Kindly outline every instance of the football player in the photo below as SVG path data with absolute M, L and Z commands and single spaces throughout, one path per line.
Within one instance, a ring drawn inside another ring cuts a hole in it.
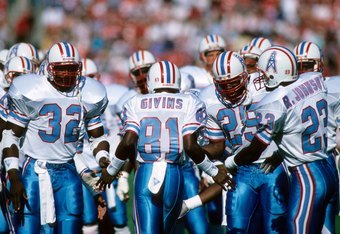
M 107 102 L 106 92 L 104 86 L 95 80 L 81 76 L 81 62 L 77 49 L 71 44 L 67 42 L 60 42 L 55 44 L 50 48 L 47 59 L 48 63 L 47 68 L 48 73 L 47 77 L 34 74 L 25 75 L 14 79 L 8 93 L 8 97 L 11 110 L 8 117 L 2 140 L 4 163 L 10 182 L 10 197 L 16 217 L 20 218 L 21 222 L 16 223 L 16 233 L 39 233 L 42 228 L 47 232 L 70 233 L 79 233 L 81 229 L 81 218 L 83 207 L 81 182 L 76 170 L 73 158 L 76 152 L 76 148 L 79 137 L 79 131 L 85 126 L 90 140 L 94 155 L 102 167 L 107 167 L 109 155 L 109 144 L 106 140 L 100 116 L 106 108 Z M 22 149 L 26 156 L 21 175 L 19 177 L 19 167 L 18 162 L 20 141 L 23 141 Z
M 321 73 L 305 73 L 298 77 L 298 68 L 296 58 L 292 51 L 284 47 L 273 46 L 263 52 L 259 58 L 258 67 L 265 79 L 266 88 L 272 90 L 256 105 L 255 110 L 260 126 L 248 147 L 242 149 L 236 156 L 228 157 L 225 164 L 229 168 L 236 168 L 250 163 L 257 160 L 272 140 L 278 145 L 279 153 L 283 158 L 289 169 L 291 175 L 288 208 L 287 233 L 321 233 L 324 221 L 327 205 L 338 189 L 338 177 L 333 164 L 328 161 L 327 148 L 327 123 L 328 111 L 326 87 Z
M 140 233 L 170 233 L 173 229 L 180 211 L 183 194 L 183 175 L 180 163 L 183 148 L 196 164 L 222 186 L 226 183 L 232 183 L 223 165 L 219 169 L 206 157 L 197 142 L 197 131 L 204 126 L 206 119 L 205 105 L 193 94 L 180 94 L 180 74 L 178 68 L 173 64 L 167 61 L 156 62 L 150 69 L 147 78 L 149 94 L 135 96 L 126 103 L 124 110 L 124 135 L 106 172 L 108 177 L 100 181 L 105 184 L 110 182 L 120 169 L 128 157 L 135 157 L 135 152 L 138 151 L 137 161 L 140 163 L 135 176 L 134 218 L 135 228 Z

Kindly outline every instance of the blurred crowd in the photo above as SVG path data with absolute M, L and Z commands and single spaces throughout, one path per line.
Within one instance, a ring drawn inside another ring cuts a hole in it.
M 7 48 L 17 42 L 29 42 L 45 52 L 53 43 L 63 40 L 69 41 L 77 47 L 82 57 L 92 58 L 99 66 L 104 83 L 118 83 L 130 85 L 128 75 L 128 58 L 136 49 L 148 49 L 159 59 L 167 59 L 180 66 L 198 63 L 198 43 L 204 35 L 214 33 L 223 36 L 227 43 L 227 49 L 237 51 L 253 37 L 260 36 L 269 38 L 273 44 L 284 45 L 291 49 L 302 40 L 312 41 L 322 48 L 324 55 L 324 75 L 338 75 L 340 70 L 340 0 L 210 0 L 58 0 L 12 0 L 8 1 L 0 0 L 0 49 Z

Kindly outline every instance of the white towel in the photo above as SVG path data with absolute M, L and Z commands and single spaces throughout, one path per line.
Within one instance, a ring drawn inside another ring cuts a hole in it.
M 226 209 L 225 210 L 226 206 L 226 201 L 227 195 L 227 191 L 223 190 L 222 191 L 222 221 L 221 225 L 223 226 L 227 226 L 227 222 Z
M 163 162 L 154 162 L 153 164 L 152 173 L 148 183 L 148 189 L 152 192 L 150 193 L 156 194 L 158 193 L 163 183 L 165 177 L 167 165 L 167 162 L 161 161 Z
M 50 224 L 51 224 L 55 223 L 56 219 L 55 208 L 55 203 L 54 199 L 53 192 L 50 175 L 49 174 L 46 166 L 47 162 L 42 160 L 37 160 L 34 165 L 34 169 L 37 174 L 38 174 L 39 179 L 39 183 L 40 205 L 40 211 L 41 225 Z
M 116 206 L 115 195 L 115 190 L 113 184 L 111 184 L 110 188 L 107 187 L 105 191 L 106 192 L 106 196 L 107 206 L 109 210 L 114 210 Z

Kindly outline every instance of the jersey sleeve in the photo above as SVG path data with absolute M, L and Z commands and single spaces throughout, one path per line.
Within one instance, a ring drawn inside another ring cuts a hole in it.
M 274 101 L 274 102 L 261 105 L 261 101 L 255 109 L 258 123 L 258 130 L 255 136 L 265 144 L 268 145 L 270 144 L 272 140 L 282 132 L 284 125 L 284 121 L 286 116 L 285 107 L 278 101 Z
M 32 101 L 28 99 L 24 96 L 16 89 L 14 85 L 12 85 L 9 90 L 8 93 L 8 103 L 9 113 L 7 121 L 24 128 L 27 126 L 34 112 L 34 108 L 30 107 L 29 103 L 32 103 Z
M 188 109 L 187 114 L 184 119 L 182 133 L 183 136 L 194 133 L 195 132 L 202 127 L 206 125 L 207 120 L 207 116 L 205 104 L 201 101 L 195 96 L 193 95 L 189 95 L 193 98 L 188 107 Z
M 205 131 L 205 138 L 206 138 L 210 141 L 223 141 L 227 138 L 224 135 L 224 133 L 216 119 L 211 115 L 209 113 L 208 118 L 208 119 Z
M 135 98 L 132 98 L 127 101 L 123 107 L 122 113 L 121 114 L 123 125 L 123 129 L 120 134 L 122 135 L 127 131 L 132 131 L 139 135 L 140 130 L 139 119 L 137 114 L 135 111 L 134 102 L 135 104 Z

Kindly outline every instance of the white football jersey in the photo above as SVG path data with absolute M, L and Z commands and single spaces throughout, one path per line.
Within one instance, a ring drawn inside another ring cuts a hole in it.
M 196 66 L 185 66 L 179 69 L 182 77 L 180 78 L 184 81 L 182 81 L 181 90 L 184 91 L 188 89 L 189 88 L 184 86 L 191 86 L 190 88 L 202 89 L 203 88 L 208 86 L 213 83 L 213 78 L 211 74 L 203 68 Z
M 328 146 L 328 151 L 333 150 L 336 146 L 336 131 L 340 126 L 340 76 L 336 76 L 332 77 L 326 78 L 325 82 L 327 89 L 328 114 L 328 142 L 327 148 Z
M 183 135 L 191 134 L 206 124 L 206 116 L 205 105 L 194 94 L 172 93 L 157 93 L 155 94 L 137 95 L 129 100 L 124 107 L 123 115 L 124 125 L 124 132 L 129 131 L 135 132 L 139 137 L 137 147 L 139 154 L 136 159 L 140 162 L 147 162 L 164 161 L 172 163 L 177 163 L 180 159 L 181 154 L 183 150 Z
M 205 102 L 207 108 L 208 120 L 205 133 L 205 137 L 210 141 L 226 141 L 226 149 L 230 155 L 235 155 L 238 153 L 244 148 L 250 144 L 257 130 L 257 123 L 256 116 L 254 111 L 255 103 L 259 101 L 266 93 L 265 89 L 261 89 L 261 91 L 257 91 L 251 96 L 249 92 L 246 99 L 241 105 L 234 107 L 228 107 L 221 103 L 215 94 L 216 90 L 214 85 L 211 85 L 201 91 L 199 98 Z M 263 162 L 265 158 L 270 157 L 277 148 L 274 142 L 261 154 L 261 157 L 253 163 L 259 163 Z
M 257 135 L 260 140 L 267 144 L 274 140 L 277 144 L 280 150 L 281 155 L 283 155 L 288 166 L 297 166 L 304 163 L 327 158 L 326 152 L 327 128 L 327 93 L 323 78 L 321 73 L 312 72 L 314 73 L 306 73 L 301 75 L 298 80 L 286 87 L 279 87 L 264 97 L 257 105 L 256 110 L 258 118 L 261 128 Z
M 84 77 L 80 77 L 79 90 L 75 89 L 73 93 L 62 93 L 55 89 L 46 77 L 35 74 L 27 74 L 14 79 L 9 91 L 9 101 L 12 108 L 8 118 L 8 121 L 27 129 L 22 149 L 27 155 L 35 159 L 45 160 L 50 163 L 64 163 L 72 159 L 75 153 L 81 127 L 84 119 L 84 124 L 87 130 L 92 130 L 102 126 L 100 116 L 105 110 L 107 103 L 106 91 L 104 86 L 93 79 Z

